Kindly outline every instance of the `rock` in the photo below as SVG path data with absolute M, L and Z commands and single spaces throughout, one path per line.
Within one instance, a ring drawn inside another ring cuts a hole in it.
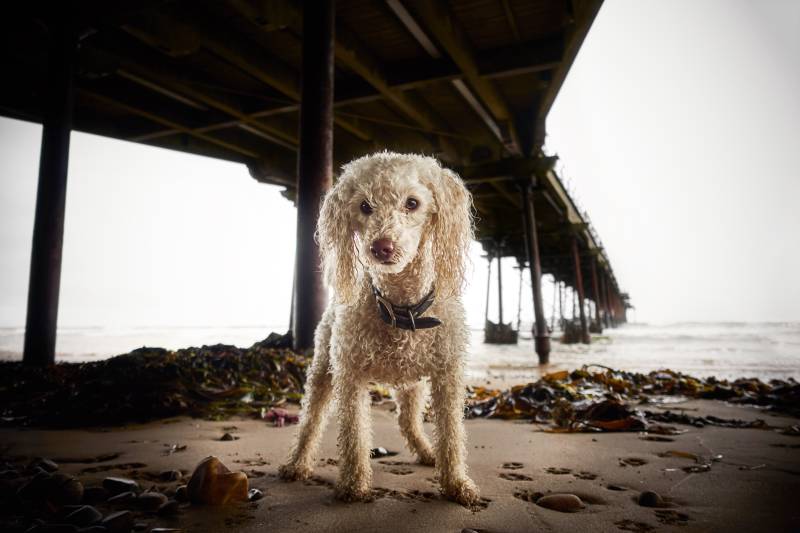
M 177 501 L 182 502 L 189 502 L 187 487 L 186 485 L 182 485 L 177 487 L 174 497 Z
M 122 504 L 129 503 L 136 499 L 136 493 L 129 491 L 128 492 L 124 492 L 116 495 L 108 499 L 106 503 L 113 504 Z
M 183 475 L 180 471 L 176 470 L 168 470 L 160 473 L 159 478 L 163 481 L 168 481 L 166 482 L 174 481 L 178 481 L 182 479 Z
M 237 439 L 232 435 L 231 434 L 226 432 L 220 439 L 220 441 L 233 441 Z
M 653 491 L 644 491 L 639 494 L 638 500 L 638 505 L 646 507 L 663 507 L 665 503 L 662 497 L 657 493 Z
M 110 495 L 108 491 L 104 488 L 99 486 L 94 486 L 92 487 L 85 487 L 83 491 L 83 503 L 88 504 L 92 504 L 97 503 L 104 502 L 108 500 Z
M 115 495 L 126 492 L 139 492 L 140 488 L 137 482 L 131 479 L 115 477 L 108 477 L 103 480 L 103 486 L 110 494 Z
M 89 526 L 99 522 L 102 518 L 102 514 L 92 506 L 84 505 L 73 511 L 65 517 L 65 521 L 76 526 Z
M 94 525 L 96 526 L 91 526 L 84 528 L 79 529 L 77 533 L 108 533 L 108 530 L 104 527 L 100 525 Z
M 152 533 L 171 533 L 182 532 L 183 530 L 179 528 L 167 528 L 157 527 L 159 528 L 154 528 L 149 532 Z
M 101 523 L 110 533 L 128 533 L 134 526 L 134 519 L 131 511 L 123 510 L 110 514 L 103 519 Z
M 168 499 L 164 494 L 157 492 L 144 492 L 138 496 L 135 501 L 136 505 L 141 509 L 147 511 L 157 511 Z
M 194 504 L 219 505 L 232 501 L 248 501 L 248 480 L 246 474 L 242 472 L 231 472 L 218 458 L 211 456 L 201 461 L 194 471 L 187 486 L 188 499 Z
M 551 510 L 570 513 L 579 511 L 585 507 L 581 499 L 577 496 L 573 494 L 552 494 L 543 496 L 536 501 L 536 504 L 540 506 Z
M 249 490 L 248 495 L 248 499 L 251 501 L 255 501 L 259 500 L 263 497 L 263 493 L 260 489 L 253 488 Z
M 32 501 L 39 502 L 44 500 L 50 487 L 49 483 L 51 475 L 46 472 L 39 472 L 17 489 L 17 497 L 23 501 Z
M 50 473 L 54 472 L 59 469 L 59 465 L 53 461 L 49 459 L 45 458 L 36 458 L 29 464 L 28 468 L 32 470 L 37 467 L 41 468 L 45 471 Z
M 49 478 L 47 496 L 48 501 L 58 506 L 80 504 L 83 499 L 84 489 L 83 484 L 74 477 L 63 473 L 55 473 Z
M 22 475 L 15 469 L 5 469 L 1 471 L 0 472 L 0 479 L 16 479 L 20 477 Z
M 171 516 L 177 514 L 179 510 L 179 502 L 175 500 L 169 500 L 162 504 L 157 510 L 157 514 L 164 516 Z
M 370 458 L 379 458 L 393 456 L 398 455 L 399 452 L 389 451 L 385 448 L 381 447 L 377 447 L 370 450 Z
M 142 522 L 138 522 L 133 525 L 133 530 L 136 531 L 143 531 L 147 529 L 149 527 L 147 523 Z
M 39 524 L 30 529 L 25 533 L 77 533 L 80 529 L 78 527 L 72 524 Z

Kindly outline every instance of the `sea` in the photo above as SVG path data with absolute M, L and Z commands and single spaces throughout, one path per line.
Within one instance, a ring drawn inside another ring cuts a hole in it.
M 714 322 L 688 322 L 668 324 L 629 323 L 593 336 L 591 344 L 562 344 L 558 339 L 558 331 L 553 336 L 549 365 L 539 365 L 531 337 L 524 324 L 518 345 L 488 345 L 483 343 L 482 329 L 473 329 L 466 369 L 467 378 L 473 382 L 485 379 L 510 383 L 520 383 L 536 379 L 545 373 L 595 364 L 628 371 L 645 372 L 667 368 L 700 377 L 712 376 L 728 379 L 755 377 L 763 380 L 792 378 L 800 379 L 800 322 L 760 323 Z M 89 327 L 59 328 L 57 344 L 57 361 L 80 362 L 101 360 L 144 346 L 172 349 L 221 343 L 247 347 L 264 338 L 272 331 L 285 332 L 286 326 L 249 326 L 245 327 L 131 327 L 125 328 Z M 20 360 L 22 351 L 24 328 L 0 328 L 0 360 Z

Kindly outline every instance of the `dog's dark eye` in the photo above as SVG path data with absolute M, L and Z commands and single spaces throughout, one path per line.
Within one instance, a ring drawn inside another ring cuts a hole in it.
M 419 204 L 418 200 L 414 198 L 408 198 L 405 205 L 406 209 L 410 210 L 414 210 L 418 208 Z
M 367 215 L 372 214 L 373 210 L 372 206 L 365 200 L 360 204 L 360 208 L 361 212 Z

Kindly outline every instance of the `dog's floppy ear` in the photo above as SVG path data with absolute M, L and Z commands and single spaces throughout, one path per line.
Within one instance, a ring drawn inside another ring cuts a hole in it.
M 344 183 L 340 180 L 326 195 L 322 204 L 317 226 L 317 241 L 319 245 L 324 276 L 327 284 L 333 288 L 335 293 L 334 298 L 341 303 L 350 303 L 356 295 L 357 274 L 355 258 L 356 254 L 354 234 L 351 228 Z
M 468 249 L 473 238 L 473 226 L 472 197 L 462 181 L 453 171 L 440 168 L 438 174 L 431 177 L 431 185 L 437 209 L 433 215 L 432 250 L 435 260 L 437 293 L 446 296 L 453 296 L 459 294 L 465 279 Z

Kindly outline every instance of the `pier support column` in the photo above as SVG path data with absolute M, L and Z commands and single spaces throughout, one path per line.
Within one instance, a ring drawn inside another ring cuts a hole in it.
M 609 328 L 610 326 L 610 314 L 608 298 L 607 285 L 607 275 L 604 270 L 600 278 L 601 286 L 601 293 L 604 327 Z
M 502 326 L 504 322 L 503 317 L 503 298 L 502 275 L 502 257 L 500 248 L 498 245 L 496 252 L 497 261 L 497 265 L 498 299 L 498 326 Z
M 56 333 L 59 297 L 69 150 L 74 102 L 74 67 L 77 44 L 77 36 L 69 21 L 62 20 L 50 27 L 47 74 L 42 119 L 43 124 L 31 259 L 23 360 L 26 365 L 44 366 L 55 363 Z
M 493 258 L 490 254 L 487 254 L 487 284 L 485 304 L 485 323 L 484 332 L 488 327 L 489 305 L 490 296 L 491 276 L 491 269 Z
M 584 344 L 589 344 L 591 340 L 588 329 L 587 319 L 584 307 L 584 302 L 585 298 L 580 259 L 578 248 L 578 240 L 577 236 L 572 236 L 572 253 L 574 261 L 575 271 L 576 287 L 578 299 L 578 306 L 581 328 L 581 339 Z
M 600 312 L 602 298 L 600 294 L 597 271 L 597 257 L 592 255 L 591 264 L 592 279 L 594 302 L 595 320 L 598 333 L 602 333 L 603 326 L 602 324 Z
M 303 7 L 308 16 L 303 16 L 301 94 L 297 189 L 297 231 L 293 320 L 294 349 L 303 351 L 313 346 L 314 331 L 326 306 L 326 292 L 322 277 L 319 253 L 314 237 L 321 199 L 332 184 L 333 166 L 333 107 L 334 85 L 334 32 L 335 2 L 331 0 L 316 1 L 306 0 Z
M 549 360 L 549 354 L 551 350 L 550 339 L 543 307 L 541 284 L 541 270 L 537 231 L 533 200 L 532 187 L 530 181 L 526 180 L 521 184 L 524 224 L 528 259 L 531 275 L 531 281 L 533 296 L 533 303 L 535 319 L 534 332 L 534 340 L 535 348 L 540 364 L 547 364 Z

